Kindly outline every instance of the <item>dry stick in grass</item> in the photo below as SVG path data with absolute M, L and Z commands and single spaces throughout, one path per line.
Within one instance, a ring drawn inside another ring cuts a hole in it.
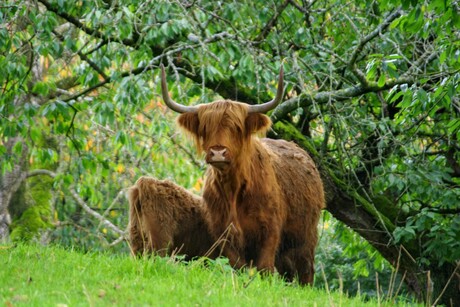
M 343 277 L 340 271 L 339 272 L 338 270 L 337 275 L 339 282 L 339 293 L 342 294 L 343 294 Z
M 323 279 L 324 279 L 326 291 L 327 292 L 330 303 L 330 306 L 335 306 L 333 301 L 332 300 L 331 295 L 328 284 L 326 276 L 324 271 L 324 267 L 322 263 L 320 265 Z
M 397 273 L 397 270 L 395 269 L 394 268 L 391 272 L 389 285 L 388 286 L 388 290 L 386 296 L 386 300 L 390 301 L 392 299 L 394 286 Z
M 457 261 L 457 265 L 453 272 L 449 278 L 446 284 L 440 294 L 437 298 L 433 304 L 433 306 L 436 306 L 438 302 L 441 298 L 446 290 L 452 279 L 456 274 L 456 273 L 460 266 L 460 261 Z
M 396 265 L 394 269 L 391 274 L 389 287 L 387 297 L 388 300 L 393 300 L 395 297 L 396 299 L 397 294 L 396 294 L 393 296 L 394 287 L 396 282 L 397 275 L 399 271 L 400 262 L 401 254 L 401 249 L 400 247 L 397 260 Z
M 405 271 L 399 284 L 397 291 L 396 290 L 394 297 L 393 297 L 395 300 L 400 291 L 406 277 L 406 271 Z
M 320 266 L 323 279 L 324 279 L 326 291 L 329 295 L 330 293 L 329 288 L 326 276 L 324 271 L 324 267 L 322 263 L 321 262 Z
M 361 297 L 360 283 L 358 280 L 357 285 L 357 297 Z
M 219 255 L 221 255 L 225 246 L 225 245 L 228 241 L 228 238 L 230 234 L 230 230 L 232 226 L 233 228 L 233 223 L 231 223 L 222 234 L 210 248 L 206 253 L 204 256 L 206 257 L 210 257 L 219 246 L 220 245 L 221 245 L 221 249 L 220 250 Z
M 339 287 L 340 299 L 339 306 L 343 305 L 342 304 L 343 290 L 343 280 L 341 272 L 340 271 L 336 274 L 338 275 L 339 283 Z
M 427 282 L 426 289 L 427 293 L 426 300 L 426 305 L 427 307 L 431 306 L 431 301 L 433 289 L 433 285 L 431 279 L 431 271 L 428 271 L 427 274 Z
M 382 305 L 381 304 L 380 295 L 380 288 L 379 283 L 378 272 L 375 272 L 376 276 L 376 288 L 377 296 L 378 306 Z

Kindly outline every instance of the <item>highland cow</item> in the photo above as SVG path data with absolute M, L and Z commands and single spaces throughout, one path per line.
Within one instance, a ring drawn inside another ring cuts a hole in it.
M 229 258 L 230 263 L 237 268 L 254 264 L 258 269 L 273 272 L 276 266 L 279 273 L 291 279 L 297 276 L 301 284 L 312 284 L 314 269 L 314 254 L 317 242 L 317 227 L 321 210 L 325 203 L 322 182 L 318 171 L 309 155 L 295 144 L 281 140 L 260 139 L 255 135 L 265 133 L 271 126 L 271 120 L 264 114 L 278 105 L 283 98 L 283 72 L 281 68 L 276 97 L 272 101 L 259 105 L 250 105 L 229 100 L 221 100 L 197 106 L 186 106 L 178 104 L 169 97 L 164 67 L 161 66 L 162 95 L 166 105 L 173 110 L 182 114 L 178 118 L 178 124 L 193 137 L 198 151 L 204 152 L 206 161 L 210 166 L 207 171 L 203 194 L 205 208 L 204 212 L 211 236 L 215 240 L 231 227 L 229 242 L 224 246 L 223 255 Z
M 167 180 L 159 180 L 148 177 L 140 177 L 129 192 L 130 211 L 129 216 L 130 223 L 129 230 L 131 251 L 135 255 L 146 253 L 153 253 L 163 256 L 174 254 L 186 255 L 186 260 L 201 256 L 212 256 L 212 248 L 213 242 L 206 226 L 201 199 L 183 188 Z

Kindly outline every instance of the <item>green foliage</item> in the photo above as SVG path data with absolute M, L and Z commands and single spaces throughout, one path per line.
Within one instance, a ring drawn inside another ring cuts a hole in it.
M 378 296 L 387 298 L 389 300 L 395 299 L 401 303 L 409 296 L 407 288 L 403 285 L 399 290 L 390 284 L 395 282 L 398 287 L 402 284 L 401 277 L 403 272 L 395 272 L 389 263 L 367 242 L 363 240 L 356 234 L 325 212 L 322 224 L 320 230 L 320 241 L 318 245 L 316 259 L 315 287 L 323 289 L 327 288 L 334 291 L 344 292 L 348 295 L 355 296 L 359 296 L 365 299 L 374 298 Z
M 310 151 L 332 179 L 332 187 L 327 186 L 330 199 L 354 204 L 357 213 L 375 219 L 370 230 L 382 234 L 382 241 L 372 243 L 383 248 L 402 244 L 416 261 L 418 273 L 434 269 L 444 264 L 454 264 L 459 257 L 460 115 L 459 107 L 460 54 L 458 2 L 449 0 L 365 1 L 324 0 L 320 1 L 151 1 L 125 0 L 117 2 L 89 1 L 38 0 L 37 6 L 25 1 L 6 1 L 0 11 L 0 45 L 0 145 L 1 177 L 26 160 L 26 170 L 45 169 L 54 172 L 46 199 L 55 199 L 49 211 L 34 205 L 24 218 L 36 221 L 33 232 L 40 227 L 39 219 L 56 222 L 52 235 L 53 240 L 67 246 L 77 245 L 87 250 L 108 248 L 120 235 L 82 209 L 82 203 L 121 230 L 127 226 L 127 203 L 123 195 L 140 175 L 171 179 L 199 194 L 203 178 L 203 161 L 177 130 L 173 114 L 161 104 L 158 69 L 160 61 L 167 66 L 170 95 L 183 104 L 205 103 L 220 97 L 254 103 L 271 100 L 276 90 L 276 75 L 281 65 L 285 68 L 286 101 L 274 113 L 282 114 L 274 125 Z M 354 272 L 372 275 L 374 251 L 361 253 L 357 250 L 368 248 L 350 236 L 342 236 L 354 252 L 347 255 L 357 261 L 344 263 L 344 281 Z M 127 251 L 126 243 L 116 249 Z M 50 216 L 54 209 L 58 220 Z
M 377 301 L 365 303 L 358 298 L 350 299 L 346 295 L 335 292 L 328 293 L 324 291 L 287 285 L 278 278 L 269 276 L 263 277 L 251 270 L 246 272 L 237 273 L 222 259 L 206 262 L 200 261 L 187 264 L 174 262 L 174 259 L 157 257 L 151 258 L 134 259 L 126 255 L 107 255 L 107 253 L 80 253 L 74 250 L 67 250 L 51 246 L 46 248 L 32 245 L 20 245 L 15 247 L 9 246 L 0 246 L 0 261 L 6 265 L 0 273 L 0 300 L 3 304 L 50 305 L 64 304 L 69 305 L 85 304 L 102 306 L 109 305 L 186 305 L 233 306 L 237 305 L 254 306 L 271 305 L 269 306 L 301 305 L 322 306 L 336 304 L 343 306 L 382 306 Z

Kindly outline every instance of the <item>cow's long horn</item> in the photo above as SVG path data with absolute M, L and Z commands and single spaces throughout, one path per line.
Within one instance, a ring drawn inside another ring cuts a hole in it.
M 281 65 L 279 76 L 278 84 L 277 93 L 274 99 L 268 102 L 258 105 L 250 105 L 248 111 L 250 113 L 265 113 L 273 109 L 282 101 L 284 90 L 284 80 L 283 82 L 284 72 L 283 65 Z
M 195 113 L 198 111 L 198 107 L 192 106 L 185 106 L 178 103 L 171 99 L 169 95 L 166 79 L 165 69 L 163 64 L 160 64 L 161 72 L 161 84 L 162 96 L 165 103 L 170 109 L 179 113 Z

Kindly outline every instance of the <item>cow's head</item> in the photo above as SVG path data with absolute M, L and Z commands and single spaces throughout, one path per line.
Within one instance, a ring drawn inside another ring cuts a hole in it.
M 203 151 L 206 155 L 206 162 L 212 166 L 219 170 L 223 170 L 233 163 L 238 163 L 243 155 L 250 149 L 252 135 L 256 133 L 264 133 L 270 128 L 271 122 L 269 118 L 264 113 L 274 108 L 281 102 L 283 94 L 283 69 L 281 66 L 279 77 L 277 94 L 274 99 L 266 103 L 258 105 L 249 105 L 242 103 L 229 100 L 221 100 L 206 104 L 195 106 L 185 106 L 177 103 L 169 97 L 164 67 L 161 65 L 161 70 L 162 93 L 165 104 L 171 109 L 182 114 L 178 118 L 179 125 L 192 135 L 194 139 L 198 150 Z

